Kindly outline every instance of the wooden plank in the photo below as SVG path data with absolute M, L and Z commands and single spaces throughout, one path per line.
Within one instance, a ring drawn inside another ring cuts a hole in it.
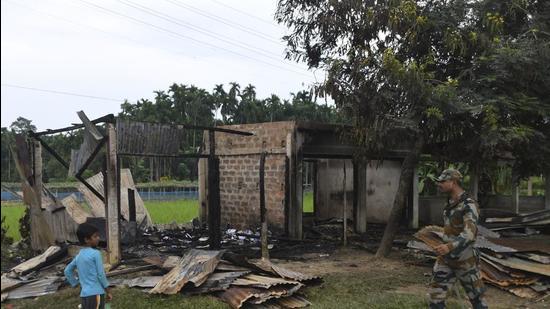
M 33 182 L 34 199 L 30 206 L 30 225 L 31 247 L 35 250 L 43 250 L 55 244 L 54 236 L 48 224 L 42 215 L 42 190 L 43 186 L 42 179 L 42 155 L 41 144 L 37 141 L 33 141 L 33 170 L 34 184 Z
M 208 190 L 209 194 L 208 203 L 208 219 L 209 241 L 210 249 L 219 249 L 221 246 L 221 215 L 220 194 L 219 163 L 219 159 L 215 154 L 215 148 L 216 144 L 214 131 L 209 131 L 209 148 L 208 171 Z
M 107 234 L 108 260 L 111 265 L 119 263 L 121 258 L 120 238 L 119 221 L 119 216 L 117 196 L 117 169 L 116 142 L 116 134 L 114 125 L 108 123 L 107 127 L 108 135 L 108 140 L 106 158 L 106 178 L 107 188 L 106 210 Z
M 75 195 L 72 194 L 60 201 L 65 206 L 65 210 L 70 217 L 78 224 L 86 223 L 86 218 L 93 215 L 87 212 L 77 200 Z
M 83 123 L 84 126 L 94 138 L 98 141 L 104 138 L 103 134 L 99 131 L 95 125 L 91 122 L 83 111 L 78 111 L 77 114 Z
M 265 184 L 264 180 L 265 172 L 265 167 L 266 153 L 263 151 L 260 157 L 259 175 L 260 197 L 260 209 L 261 231 L 261 255 L 263 259 L 269 259 L 268 240 L 268 230 L 266 216 L 267 212 L 266 208 L 265 193 Z

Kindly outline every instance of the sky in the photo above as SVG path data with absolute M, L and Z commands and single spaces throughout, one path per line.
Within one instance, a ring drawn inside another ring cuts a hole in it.
M 259 99 L 275 94 L 283 98 L 290 98 L 290 93 L 309 88 L 315 82 L 324 78 L 324 72 L 307 70 L 306 65 L 284 59 L 285 45 L 281 38 L 289 31 L 272 19 L 276 9 L 276 0 L 241 0 L 235 1 L 213 0 L 160 0 L 154 1 L 132 0 L 1 0 L 1 127 L 9 126 L 19 115 L 28 119 L 40 130 L 60 128 L 80 122 L 76 112 L 82 110 L 92 119 L 111 113 L 117 114 L 120 110 L 120 104 L 126 99 L 133 103 L 142 98 L 152 99 L 156 90 L 167 90 L 172 83 L 192 85 L 211 91 L 217 84 L 224 84 L 227 90 L 230 82 L 237 82 L 243 87 L 249 84 L 255 85 Z

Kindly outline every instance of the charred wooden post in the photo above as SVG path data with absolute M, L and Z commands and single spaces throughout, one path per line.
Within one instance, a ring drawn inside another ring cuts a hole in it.
M 210 249 L 219 249 L 221 245 L 221 232 L 220 228 L 221 222 L 220 196 L 219 185 L 219 160 L 215 154 L 215 131 L 209 129 L 209 147 L 208 170 L 208 192 L 209 196 L 208 201 L 208 220 Z
M 129 217 L 129 221 L 132 222 L 136 222 L 136 213 L 135 196 L 135 192 L 134 190 L 129 188 L 127 191 L 128 193 L 128 197 Z
M 119 213 L 117 188 L 118 184 L 117 174 L 118 176 L 116 134 L 114 124 L 107 124 L 108 140 L 107 146 L 106 169 L 106 204 L 107 239 L 108 251 L 108 260 L 110 264 L 115 264 L 120 262 L 121 255 L 120 246 Z
M 550 171 L 549 171 L 544 174 L 545 182 L 545 209 L 550 210 Z
M 32 165 L 33 177 L 32 189 L 34 197 L 30 206 L 31 234 L 31 247 L 35 250 L 42 250 L 47 248 L 55 243 L 55 239 L 49 226 L 42 215 L 42 189 L 43 185 L 42 176 L 42 163 L 43 165 L 42 156 L 42 149 L 39 141 L 32 141 L 33 157 Z
M 261 251 L 262 259 L 269 259 L 268 242 L 268 236 L 267 234 L 268 230 L 267 226 L 266 213 L 265 188 L 265 183 L 264 179 L 265 173 L 265 164 L 266 152 L 262 152 L 260 158 L 259 176 L 260 196 L 260 208 L 261 230 Z

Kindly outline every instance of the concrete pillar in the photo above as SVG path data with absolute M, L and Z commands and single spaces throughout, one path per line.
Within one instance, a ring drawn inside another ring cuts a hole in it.
M 302 175 L 302 157 L 300 148 L 301 142 L 301 134 L 295 131 L 288 134 L 286 144 L 287 156 L 289 164 L 289 171 L 288 175 L 289 179 L 289 199 L 287 216 L 288 236 L 294 239 L 302 239 L 302 211 L 303 213 L 302 204 L 303 200 Z
M 367 229 L 367 170 L 365 162 L 362 160 L 355 160 L 353 163 L 353 171 L 355 180 L 354 183 L 354 202 L 355 210 L 354 212 L 355 216 L 354 220 L 355 224 L 355 231 L 358 233 L 365 233 Z

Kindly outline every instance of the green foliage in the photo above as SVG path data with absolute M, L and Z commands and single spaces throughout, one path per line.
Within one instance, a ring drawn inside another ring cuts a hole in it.
M 288 58 L 308 63 L 310 67 L 327 69 L 328 77 L 315 88 L 320 95 L 330 95 L 352 121 L 357 141 L 372 151 L 390 148 L 396 129 L 400 129 L 400 139 L 424 139 L 427 144 L 426 150 L 440 161 L 468 162 L 473 165 L 485 166 L 496 160 L 515 158 L 514 165 L 522 178 L 550 168 L 550 80 L 550 2 L 537 0 L 411 1 L 334 1 L 280 0 L 275 18 L 290 29 L 287 37 Z

